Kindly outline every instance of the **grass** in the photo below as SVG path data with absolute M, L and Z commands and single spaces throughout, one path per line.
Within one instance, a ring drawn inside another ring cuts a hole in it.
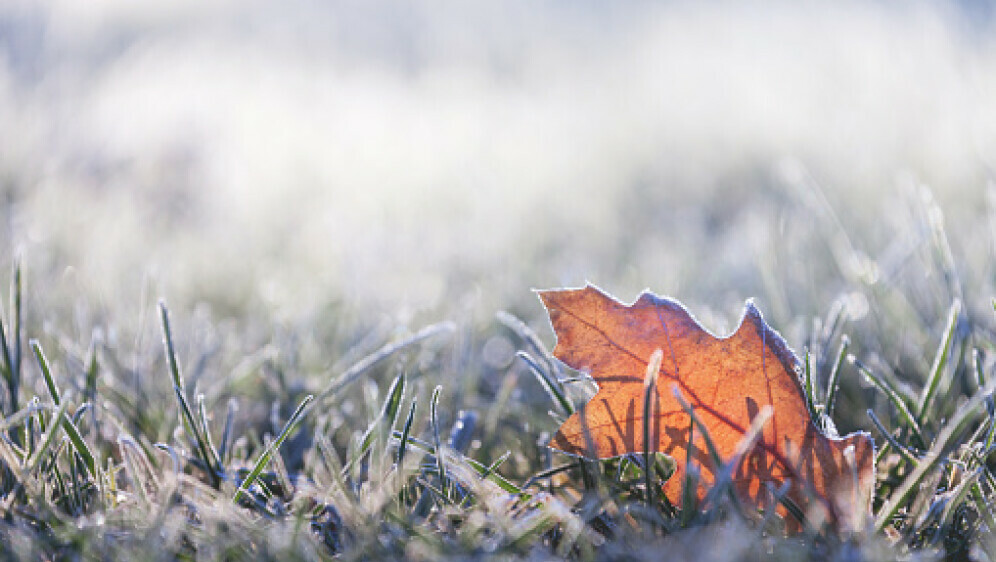
M 651 449 L 616 459 L 596 461 L 559 456 L 542 445 L 552 431 L 594 392 L 590 379 L 566 369 L 549 352 L 550 333 L 537 303 L 523 305 L 523 317 L 493 309 L 494 323 L 454 324 L 443 313 L 413 330 L 400 327 L 387 335 L 347 316 L 322 335 L 318 361 L 302 352 L 303 331 L 323 329 L 313 325 L 260 339 L 248 336 L 251 319 L 222 326 L 160 303 L 156 330 L 164 345 L 149 353 L 100 323 L 81 330 L 48 322 L 63 315 L 25 284 L 20 261 L 11 270 L 8 309 L 0 311 L 0 377 L 4 389 L 0 427 L 0 551 L 4 559 L 383 559 L 500 558 L 658 559 L 664 551 L 675 557 L 715 560 L 828 558 L 879 559 L 929 557 L 996 559 L 996 420 L 992 280 L 964 276 L 941 223 L 911 216 L 913 227 L 923 229 L 923 242 L 904 258 L 915 267 L 862 257 L 811 295 L 837 291 L 841 299 L 803 301 L 820 315 L 793 314 L 773 321 L 806 359 L 799 383 L 819 425 L 873 431 L 877 444 L 877 481 L 872 508 L 862 530 L 844 535 L 809 520 L 786 497 L 787 487 L 768 489 L 786 510 L 752 514 L 731 491 L 731 462 L 701 504 L 689 496 L 683 510 L 669 503 L 659 485 L 671 475 L 671 460 Z M 867 322 L 849 320 L 847 299 L 859 291 L 867 301 Z M 860 254 L 828 219 L 833 253 Z M 490 341 L 508 342 L 513 350 L 500 360 L 483 361 L 483 350 Z M 786 536 L 786 518 L 802 520 L 803 533 Z M 772 291 L 787 291 L 776 276 L 764 281 Z M 695 489 L 697 474 L 689 470 L 684 489 Z

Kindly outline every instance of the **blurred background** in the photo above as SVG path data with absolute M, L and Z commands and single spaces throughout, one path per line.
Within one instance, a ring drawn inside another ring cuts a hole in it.
M 185 0 L 155 4 L 116 0 L 3 0 L 0 7 L 0 170 L 3 271 L 23 255 L 33 302 L 78 318 L 111 310 L 116 322 L 133 322 L 163 296 L 178 310 L 205 303 L 218 319 L 260 313 L 273 322 L 316 322 L 324 313 L 384 318 L 401 324 L 465 316 L 487 324 L 501 308 L 541 323 L 543 311 L 530 289 L 595 283 L 628 301 L 644 288 L 681 298 L 715 330 L 730 329 L 748 296 L 800 347 L 811 319 L 845 303 L 855 322 L 865 315 L 876 288 L 902 275 L 905 297 L 941 320 L 954 292 L 986 322 L 993 274 L 993 171 L 996 164 L 996 40 L 991 4 L 975 2 L 566 2 L 357 2 Z M 932 270 L 956 274 L 944 293 L 915 291 Z

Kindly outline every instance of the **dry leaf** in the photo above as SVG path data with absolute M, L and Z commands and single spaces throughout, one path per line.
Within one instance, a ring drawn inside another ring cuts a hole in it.
M 703 328 L 680 303 L 645 292 L 629 307 L 590 285 L 582 289 L 539 291 L 558 338 L 553 354 L 573 368 L 588 371 L 600 389 L 590 402 L 565 421 L 549 445 L 571 454 L 593 458 L 605 458 L 644 451 L 644 379 L 653 354 L 661 349 L 649 434 L 649 450 L 668 454 L 676 461 L 677 471 L 664 485 L 666 496 L 678 506 L 684 479 L 691 418 L 676 397 L 678 393 L 705 426 L 725 464 L 732 459 L 755 418 L 770 405 L 772 415 L 733 473 L 734 490 L 745 504 L 770 509 L 772 497 L 765 484 L 779 485 L 791 479 L 788 497 L 815 519 L 821 516 L 841 529 L 859 528 L 869 511 L 874 481 L 874 444 L 868 433 L 855 433 L 842 438 L 824 435 L 811 420 L 797 372 L 801 363 L 779 335 L 768 327 L 753 304 L 748 302 L 739 328 L 727 338 L 717 338 Z M 691 459 L 700 471 L 700 500 L 720 470 L 711 460 L 700 431 L 694 431 Z

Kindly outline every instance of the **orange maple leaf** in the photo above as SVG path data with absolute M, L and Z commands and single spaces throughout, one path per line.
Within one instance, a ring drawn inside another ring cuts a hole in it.
M 702 327 L 679 302 L 644 292 L 633 305 L 624 305 L 592 285 L 579 289 L 539 291 L 539 295 L 547 309 L 558 340 L 553 354 L 572 368 L 588 371 L 600 389 L 587 405 L 567 419 L 550 442 L 550 446 L 574 455 L 600 459 L 647 451 L 666 453 L 676 461 L 676 472 L 663 486 L 669 501 L 680 506 L 682 483 L 687 470 L 686 455 L 701 473 L 697 495 L 701 500 L 721 469 L 712 462 L 698 431 L 693 433 L 692 452 L 688 455 L 691 418 L 681 402 L 688 404 L 709 433 L 724 464 L 740 458 L 732 473 L 733 488 L 744 503 L 770 510 L 773 496 L 765 484 L 777 486 L 791 480 L 787 496 L 812 516 L 821 515 L 835 527 L 852 529 L 860 526 L 869 512 L 874 480 L 874 444 L 868 433 L 855 433 L 842 438 L 822 433 L 811 419 L 798 375 L 800 362 L 779 334 L 768 327 L 751 301 L 747 303 L 739 328 L 729 337 L 717 338 Z M 652 378 L 655 362 L 658 366 L 647 448 L 644 444 L 645 375 Z M 742 443 L 753 422 L 769 408 L 771 414 L 747 451 Z

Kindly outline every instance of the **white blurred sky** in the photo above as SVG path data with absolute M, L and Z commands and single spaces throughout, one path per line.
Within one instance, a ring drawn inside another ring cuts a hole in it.
M 421 302 L 446 297 L 446 276 L 455 267 L 473 271 L 514 272 L 523 241 L 566 230 L 580 248 L 623 233 L 628 218 L 619 215 L 618 198 L 640 182 L 672 199 L 712 205 L 729 191 L 729 177 L 790 158 L 802 163 L 827 187 L 835 204 L 880 213 L 899 173 L 910 173 L 933 186 L 944 206 L 976 206 L 996 162 L 996 38 L 986 4 L 879 2 L 478 2 L 464 3 L 180 1 L 157 3 L 116 0 L 4 1 L 0 13 L 0 174 L 23 192 L 7 234 L 26 251 L 59 245 L 61 258 L 95 284 L 109 275 L 130 284 L 150 270 L 168 287 L 233 283 L 233 289 L 270 292 L 269 298 L 302 301 L 330 287 L 360 299 L 393 291 L 393 298 Z M 595 268 L 579 255 L 575 270 L 515 281 L 523 286 L 579 282 Z

